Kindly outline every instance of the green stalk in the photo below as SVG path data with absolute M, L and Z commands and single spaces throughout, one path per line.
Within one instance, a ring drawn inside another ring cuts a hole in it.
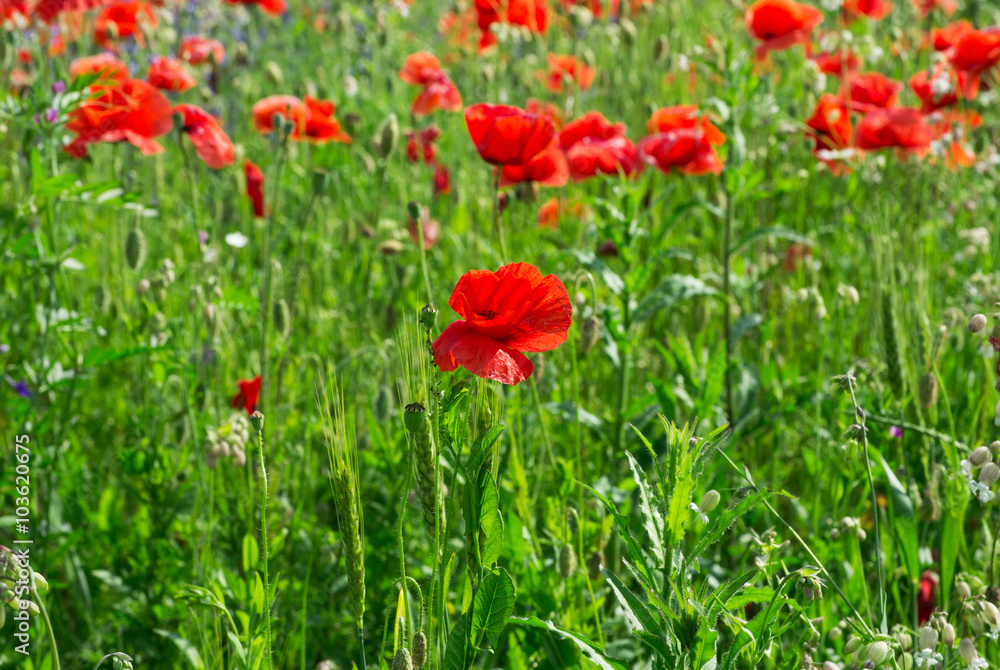
M 270 615 L 270 607 L 271 597 L 269 585 L 268 562 L 268 547 L 266 515 L 267 511 L 268 484 L 265 466 L 262 430 L 258 430 L 258 441 L 262 481 L 262 537 L 265 601 L 264 606 L 267 658 L 267 667 L 272 668 L 272 641 Z
M 60 670 L 60 665 L 58 649 L 53 628 L 45 606 L 43 599 L 34 585 L 34 580 L 32 575 L 32 590 L 35 595 L 35 599 L 46 627 L 47 634 L 52 650 L 53 666 L 53 670 Z

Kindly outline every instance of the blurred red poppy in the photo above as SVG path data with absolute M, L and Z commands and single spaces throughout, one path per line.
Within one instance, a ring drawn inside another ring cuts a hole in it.
M 452 112 L 460 111 L 462 107 L 462 100 L 458 89 L 440 66 L 438 59 L 428 52 L 417 52 L 408 57 L 399 73 L 400 78 L 406 83 L 424 87 L 412 104 L 411 113 L 419 116 L 428 115 L 437 109 Z
M 567 150 L 584 139 L 605 140 L 625 135 L 625 124 L 619 123 L 611 123 L 599 112 L 588 112 L 581 117 L 564 125 L 559 134 L 559 142 L 562 149 Z
M 554 93 L 562 93 L 565 84 L 574 83 L 582 90 L 589 89 L 594 82 L 596 71 L 584 62 L 571 55 L 558 55 L 549 53 L 547 58 L 549 68 L 548 73 L 540 72 L 541 77 L 546 78 L 548 89 Z
M 566 157 L 571 176 L 575 182 L 599 175 L 620 175 L 628 177 L 642 170 L 643 163 L 639 159 L 637 147 L 628 138 L 621 134 L 615 134 L 605 138 L 600 134 L 580 137 L 566 149 Z M 560 142 L 564 141 L 560 133 Z
M 399 72 L 400 79 L 408 84 L 422 86 L 435 81 L 445 75 L 438 59 L 427 51 L 420 51 L 408 56 Z
M 556 198 L 551 198 L 539 207 L 538 216 L 538 226 L 548 228 L 554 228 L 558 227 L 559 219 L 559 200 Z
M 699 115 L 699 110 L 696 106 L 684 105 L 661 108 L 654 111 L 647 123 L 647 127 L 650 133 L 659 133 L 681 129 L 699 129 L 703 131 L 712 146 L 721 146 L 727 138 L 710 120 L 707 115 Z
M 250 110 L 256 130 L 261 133 L 269 133 L 274 131 L 274 119 L 276 115 L 284 118 L 292 123 L 293 127 L 290 138 L 297 141 L 303 139 L 316 143 L 323 143 L 329 141 L 351 143 L 351 137 L 342 131 L 338 120 L 333 117 L 336 107 L 332 101 L 321 101 L 307 96 L 304 101 L 293 96 L 279 95 L 260 100 Z
M 923 115 L 919 110 L 911 108 L 893 108 L 891 109 L 875 109 L 866 114 L 856 126 L 854 138 L 854 143 L 858 148 L 866 150 L 876 150 L 886 148 L 895 148 L 919 155 L 926 153 L 933 138 L 931 129 L 927 124 Z
M 103 53 L 97 55 L 78 58 L 71 63 L 69 69 L 70 75 L 75 78 L 86 74 L 101 74 L 100 82 L 109 80 L 122 81 L 128 77 L 128 70 L 126 65 L 112 54 Z
M 75 157 L 86 157 L 88 145 L 93 143 L 126 141 L 134 145 L 145 155 L 162 152 L 164 148 L 153 139 L 169 132 L 173 125 L 169 102 L 160 91 L 145 81 L 127 79 L 120 82 L 92 86 L 90 91 L 94 95 L 70 113 L 66 129 L 77 136 L 64 149 Z
M 439 162 L 436 162 L 433 177 L 433 192 L 434 196 L 448 195 L 451 191 L 450 178 L 450 173 L 448 169 Z
M 561 110 L 553 103 L 548 101 L 540 101 L 534 98 L 529 98 L 526 102 L 524 109 L 528 112 L 550 117 L 556 129 L 561 129 L 563 122 Z
M 752 37 L 760 42 L 757 51 L 757 58 L 763 58 L 769 51 L 789 49 L 796 44 L 809 44 L 812 30 L 823 21 L 823 14 L 819 9 L 789 0 L 757 0 L 748 9 L 745 16 L 746 25 Z
M 233 163 L 235 159 L 234 145 L 219 123 L 216 118 L 195 105 L 181 104 L 174 107 L 174 112 L 182 115 L 182 130 L 189 136 L 199 158 L 213 169 L 220 169 Z
M 841 88 L 841 97 L 853 111 L 865 112 L 877 108 L 887 108 L 896 106 L 898 94 L 903 88 L 903 83 L 891 79 L 877 72 L 870 72 L 859 74 L 849 74 Z
M 931 42 L 935 51 L 946 51 L 952 47 L 964 34 L 974 31 L 973 25 L 965 20 L 961 20 L 940 28 L 931 29 L 930 38 Z
M 931 72 L 925 69 L 919 71 L 912 76 L 909 82 L 910 88 L 922 101 L 921 111 L 926 114 L 957 104 L 962 90 L 971 91 L 974 96 L 978 87 L 974 85 L 970 86 L 966 79 L 970 76 L 965 73 L 956 71 L 945 63 L 938 63 L 933 66 Z
M 923 625 L 928 621 L 936 609 L 936 592 L 939 581 L 937 575 L 933 572 L 927 569 L 921 576 L 917 598 L 918 624 Z
M 265 216 L 264 191 L 264 172 L 255 164 L 247 159 L 244 162 L 244 169 L 246 184 L 247 196 L 251 201 L 255 217 L 260 218 Z
M 532 363 L 520 352 L 541 352 L 555 349 L 566 340 L 571 321 L 572 307 L 565 286 L 555 275 L 542 276 L 537 268 L 527 262 L 502 266 L 498 271 L 472 271 L 461 277 L 448 303 L 464 319 L 451 323 L 433 343 L 435 362 L 442 371 L 452 371 L 461 366 L 478 376 L 513 385 L 530 377 L 533 370 Z
M 839 50 L 831 53 L 823 53 L 809 58 L 819 69 L 823 73 L 840 77 L 843 76 L 844 71 L 853 72 L 857 71 L 862 63 L 862 59 L 853 52 L 849 51 L 845 53 Z
M 993 27 L 982 30 L 971 30 L 960 35 L 947 53 L 949 61 L 956 69 L 972 75 L 971 79 L 978 81 L 978 76 L 1000 63 L 1000 27 Z
M 912 5 L 922 18 L 927 18 L 934 9 L 941 9 L 946 15 L 950 16 L 955 13 L 957 6 L 955 0 L 912 0 Z
M 434 143 L 442 134 L 440 128 L 432 124 L 418 131 L 409 130 L 407 137 L 406 154 L 409 162 L 414 163 L 422 161 L 425 163 L 430 164 L 434 162 L 436 155 L 436 147 Z
M 881 20 L 890 14 L 894 8 L 893 3 L 886 0 L 844 0 L 842 8 L 844 16 L 847 21 L 853 21 L 861 16 L 865 16 L 870 19 L 875 20 Z
M 142 30 L 143 26 L 153 27 L 157 25 L 157 20 L 152 7 L 149 3 L 140 1 L 118 3 L 107 7 L 100 12 L 95 19 L 94 40 L 101 48 L 112 48 L 121 38 L 134 37 L 139 46 L 145 46 Z
M 194 66 L 213 61 L 220 65 L 225 59 L 225 48 L 219 40 L 194 35 L 186 37 L 181 41 L 178 50 L 178 56 L 183 60 Z
M 720 174 L 723 166 L 719 158 L 704 132 L 699 129 L 684 128 L 646 136 L 638 143 L 638 155 L 642 160 L 668 174 L 674 170 L 693 175 L 701 175 L 709 173 Z
M 477 151 L 485 162 L 496 165 L 523 165 L 548 148 L 557 133 L 554 124 L 550 117 L 527 112 L 516 107 L 505 105 L 477 104 L 466 108 L 465 113 L 466 124 Z
M 547 31 L 548 23 L 548 8 L 545 0 L 474 0 L 474 7 L 481 36 L 479 44 L 480 49 L 484 49 L 496 43 L 497 38 L 490 28 L 495 23 L 518 25 L 528 29 L 532 33 L 543 34 Z
M 825 93 L 821 97 L 812 116 L 806 121 L 807 135 L 813 139 L 815 143 L 813 152 L 816 157 L 830 168 L 835 174 L 840 172 L 842 165 L 839 161 L 829 157 L 832 152 L 840 151 L 849 147 L 852 137 L 852 125 L 848 108 L 840 98 L 830 93 Z
M 250 5 L 259 7 L 265 13 L 272 16 L 279 16 L 283 14 L 287 11 L 288 7 L 286 0 L 224 0 L 227 4 L 240 5 Z
M 569 178 L 569 168 L 564 155 L 557 142 L 553 141 L 549 148 L 526 163 L 519 165 L 505 165 L 501 167 L 499 184 L 501 187 L 524 182 L 534 182 L 547 187 L 559 187 L 565 185 Z
M 162 90 L 181 92 L 194 88 L 197 84 L 197 80 L 185 68 L 181 62 L 167 57 L 157 56 L 152 59 L 147 74 L 147 81 L 154 86 Z
M 242 408 L 246 410 L 249 416 L 256 410 L 258 403 L 261 385 L 261 376 L 258 376 L 251 380 L 240 380 L 238 383 L 239 391 L 233 398 L 231 403 L 232 407 L 237 409 Z
M 27 18 L 36 18 L 47 23 L 51 22 L 62 12 L 83 12 L 99 7 L 115 4 L 118 0 L 43 0 L 33 4 L 23 0 L 0 1 L 0 18 L 10 18 L 16 12 Z

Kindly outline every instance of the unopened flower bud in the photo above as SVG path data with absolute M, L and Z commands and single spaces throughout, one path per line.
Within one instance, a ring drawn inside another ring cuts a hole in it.
M 965 662 L 967 666 L 973 664 L 971 663 L 979 657 L 973 641 L 969 638 L 962 638 L 959 644 L 959 654 Z
M 991 452 L 994 456 L 1000 453 L 1000 440 L 996 440 L 990 444 L 989 448 Z
M 413 665 L 409 651 L 404 647 L 397 650 L 392 663 L 392 670 L 413 670 Z
M 1000 467 L 996 463 L 990 462 L 985 465 L 980 472 L 979 481 L 982 484 L 989 487 L 995 483 L 1000 476 Z
M 991 601 L 983 601 L 983 607 L 982 618 L 984 622 L 992 628 L 996 628 L 1000 627 L 1000 611 Z
M 942 630 L 942 642 L 949 648 L 953 648 L 956 638 L 956 633 L 952 624 L 946 623 Z
M 427 640 L 423 631 L 419 631 L 413 637 L 412 646 L 412 661 L 413 667 L 418 669 L 425 666 L 427 659 Z
M 971 589 L 968 583 L 964 581 L 958 581 L 956 584 L 956 594 L 960 600 L 968 599 L 971 595 Z
M 971 317 L 968 323 L 968 328 L 970 333 L 975 333 L 981 331 L 987 324 L 987 318 L 984 314 L 978 313 Z
M 380 158 L 386 159 L 394 152 L 399 136 L 399 126 L 397 117 L 394 113 L 390 113 L 382 122 L 379 128 L 378 133 L 377 152 Z
M 283 297 L 274 302 L 272 306 L 272 313 L 274 326 L 275 330 L 283 340 L 289 338 L 291 327 L 289 308 L 287 302 Z
M 573 575 L 576 571 L 577 565 L 577 559 L 575 551 L 571 544 L 566 544 L 561 547 L 559 554 L 559 569 L 560 575 L 563 579 L 567 579 Z
M 653 55 L 654 62 L 661 62 L 669 50 L 669 41 L 665 35 L 659 35 L 654 42 Z
M 920 377 L 918 383 L 918 395 L 922 408 L 927 409 L 936 404 L 938 397 L 938 384 L 936 376 L 929 371 Z
M 842 637 L 843 633 L 842 629 L 838 627 L 834 627 L 829 631 L 828 637 L 831 641 L 835 641 L 840 639 Z
M 906 632 L 901 630 L 896 632 L 894 636 L 896 641 L 901 649 L 905 651 L 912 648 L 912 637 Z
M 699 505 L 701 512 L 706 514 L 712 511 L 717 507 L 721 500 L 721 496 L 719 492 L 713 489 L 705 493 Z
M 883 641 L 878 641 L 871 645 L 868 650 L 867 659 L 875 666 L 881 665 L 886 659 L 889 654 L 889 648 L 887 643 Z
M 279 86 L 283 83 L 283 72 L 279 65 L 273 61 L 268 61 L 264 67 L 265 75 L 272 84 Z
M 971 452 L 968 458 L 973 467 L 978 468 L 982 467 L 992 460 L 992 454 L 989 448 L 985 446 L 980 446 Z
M 918 639 L 918 644 L 919 650 L 935 649 L 937 647 L 938 639 L 938 632 L 933 628 L 929 626 L 925 626 L 920 629 Z
M 259 434 L 262 430 L 264 423 L 264 415 L 259 411 L 255 411 L 250 417 L 250 422 L 253 430 Z
M 141 268 L 146 258 L 148 248 L 145 237 L 141 230 L 137 228 L 132 228 L 127 235 L 125 245 L 125 255 L 126 261 L 130 269 L 137 270 Z
M 858 637 L 852 637 L 845 642 L 844 651 L 844 655 L 850 655 L 857 651 L 862 645 L 862 640 Z
M 600 321 L 595 315 L 585 318 L 581 326 L 580 349 L 582 354 L 587 354 L 596 344 L 600 335 Z

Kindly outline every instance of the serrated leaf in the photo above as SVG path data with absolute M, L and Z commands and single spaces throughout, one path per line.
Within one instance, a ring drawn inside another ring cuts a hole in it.
M 578 482 L 583 487 L 598 497 L 614 520 L 623 541 L 630 556 L 646 580 L 651 581 L 650 571 L 640 544 L 636 540 L 630 530 L 628 517 L 619 513 L 616 506 L 603 495 L 588 485 Z
M 655 618 L 646 607 L 620 580 L 614 573 L 602 566 L 601 570 L 621 605 L 629 625 L 634 630 L 642 630 L 655 635 L 661 635 L 661 629 Z
M 648 539 L 654 555 L 660 564 L 664 559 L 663 534 L 663 517 L 656 508 L 657 501 L 654 497 L 649 485 L 644 471 L 631 453 L 626 452 L 633 475 L 634 480 L 638 488 L 640 496 L 640 510 Z
M 639 302 L 632 316 L 632 323 L 638 323 L 652 316 L 661 310 L 668 309 L 678 302 L 700 296 L 714 296 L 719 294 L 718 290 L 696 277 L 688 275 L 670 275 L 663 280 Z
M 789 494 L 768 489 L 763 489 L 747 496 L 731 509 L 727 510 L 713 521 L 711 529 L 703 536 L 690 555 L 694 558 L 699 557 L 703 551 L 720 539 L 727 530 L 741 517 L 759 504 L 777 495 L 784 495 L 790 497 Z

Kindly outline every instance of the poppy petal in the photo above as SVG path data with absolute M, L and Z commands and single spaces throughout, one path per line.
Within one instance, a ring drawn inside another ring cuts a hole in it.
M 531 376 L 533 365 L 524 355 L 482 334 L 465 321 L 456 321 L 448 326 L 434 342 L 435 361 L 441 370 L 446 371 L 454 370 L 460 365 L 477 376 L 498 381 L 504 384 L 515 385 Z

